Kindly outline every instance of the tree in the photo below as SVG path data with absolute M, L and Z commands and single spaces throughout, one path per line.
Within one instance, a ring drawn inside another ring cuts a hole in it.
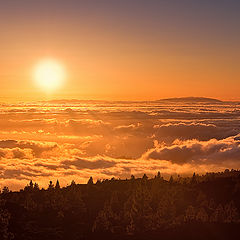
M 5 201 L 0 198 L 0 239 L 6 240 L 10 240 L 13 239 L 13 234 L 9 232 L 8 227 L 9 226 L 10 214 L 5 208 Z
M 238 211 L 233 201 L 232 201 L 226 205 L 224 211 L 225 209 L 225 217 L 224 221 L 230 223 L 238 222 L 239 218 Z
M 141 184 L 137 186 L 136 187 L 136 188 L 132 194 L 130 195 L 128 199 L 124 205 L 124 209 L 125 221 L 129 223 L 128 224 L 129 229 L 135 229 L 135 231 L 140 231 L 147 230 L 151 229 L 152 223 L 152 219 L 151 217 L 153 213 L 151 206 L 151 195 L 146 185 L 145 184 Z
M 35 181 L 34 186 L 34 190 L 37 191 L 39 190 L 39 186 Z
M 9 188 L 6 186 L 4 186 L 2 190 L 2 194 L 6 194 L 9 193 Z
M 163 225 L 170 224 L 174 221 L 174 219 L 176 216 L 176 205 L 174 202 L 173 196 L 170 194 L 166 192 L 165 194 L 160 197 L 158 203 L 157 208 L 154 214 L 155 221 L 155 228 L 161 228 Z
M 56 182 L 55 189 L 59 190 L 60 189 L 60 185 L 58 179 Z
M 87 184 L 89 185 L 93 185 L 94 184 L 93 181 L 92 175 L 89 179 Z
M 161 177 L 160 171 L 158 171 L 156 178 L 160 179 Z
M 32 190 L 34 186 L 32 179 L 29 184 L 29 188 Z
M 194 171 L 192 178 L 191 179 L 191 184 L 196 184 L 197 182 L 196 175 Z
M 101 180 L 99 178 L 96 183 L 96 185 L 101 185 Z
M 208 203 L 206 195 L 201 191 L 200 191 L 196 199 L 196 201 L 199 206 L 206 207 L 208 206 Z
M 70 185 L 71 187 L 76 186 L 76 183 L 73 179 Z
M 112 231 L 113 227 L 118 223 L 118 217 L 113 211 L 109 202 L 107 202 L 104 206 L 103 210 L 101 210 L 97 216 L 95 221 L 93 225 L 92 231 L 95 232 L 107 232 Z
M 195 220 L 196 213 L 195 209 L 191 204 L 187 209 L 185 215 L 185 221 L 187 222 L 191 222 Z
M 34 187 L 34 185 L 31 179 L 28 186 L 27 184 L 27 186 L 23 189 L 26 191 L 32 191 Z
M 216 204 L 213 198 L 211 198 L 208 203 L 208 208 L 211 210 L 215 210 L 216 206 Z
M 219 204 L 211 216 L 210 221 L 213 222 L 223 223 L 224 221 L 224 214 L 225 216 L 224 212 L 224 209 L 222 205 L 223 204 Z
M 173 182 L 173 177 L 172 174 L 169 180 L 169 183 L 172 184 Z
M 201 209 L 197 212 L 196 216 L 196 220 L 204 223 L 208 221 L 208 215 L 205 209 L 203 208 L 199 208 Z
M 146 182 L 148 179 L 147 175 L 145 173 L 142 178 L 143 182 Z
M 53 190 L 54 188 L 54 186 L 51 180 L 49 183 L 48 190 Z

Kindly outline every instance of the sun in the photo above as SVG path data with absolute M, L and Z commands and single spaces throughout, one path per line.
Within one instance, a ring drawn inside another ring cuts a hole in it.
M 65 77 L 65 71 L 63 66 L 58 62 L 54 60 L 50 59 L 46 59 L 41 61 L 35 66 L 34 71 L 34 80 L 37 85 L 43 90 L 47 92 L 51 92 L 59 88 L 63 85 Z

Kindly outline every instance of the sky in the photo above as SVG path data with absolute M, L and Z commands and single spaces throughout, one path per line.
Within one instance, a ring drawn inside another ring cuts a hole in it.
M 240 4 L 238 0 L 218 1 L 174 0 L 166 1 L 154 0 L 88 1 L 74 0 L 30 1 L 26 0 L 18 1 L 6 1 L 0 0 L 0 65 L 1 101 L 23 100 L 34 100 L 56 98 L 98 99 L 119 100 L 150 100 L 168 97 L 193 96 L 213 97 L 228 100 L 239 100 L 240 78 L 239 62 L 240 18 L 239 14 Z M 65 86 L 50 94 L 45 92 L 34 84 L 32 71 L 38 62 L 46 58 L 54 59 L 62 64 L 66 72 Z

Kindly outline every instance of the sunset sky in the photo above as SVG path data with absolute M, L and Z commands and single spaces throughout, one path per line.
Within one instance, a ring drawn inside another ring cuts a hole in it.
M 221 0 L 215 1 L 203 0 L 199 1 L 175 0 L 164 1 L 156 0 L 136 0 L 106 1 L 100 0 L 84 1 L 78 0 L 4 1 L 0 0 L 0 7 L 0 102 L 43 100 L 57 98 L 99 99 L 114 100 L 151 100 L 169 97 L 192 96 L 199 96 L 212 97 L 227 100 L 239 100 L 240 78 L 239 56 L 240 52 L 239 44 L 240 40 L 240 1 L 230 0 Z M 38 63 L 45 59 L 52 59 L 61 65 L 65 73 L 65 81 L 61 87 L 50 93 L 35 83 L 33 73 Z
M 149 176 L 154 176 L 158 170 L 166 180 L 172 175 L 192 175 L 194 171 L 200 174 L 213 171 L 223 171 L 227 168 L 239 169 L 240 143 L 240 69 L 239 65 L 240 47 L 240 1 L 228 0 L 165 0 L 54 0 L 28 1 L 0 0 L 0 189 L 6 185 L 13 189 L 20 189 L 31 180 L 38 182 L 41 186 L 47 186 L 49 180 L 59 180 L 64 187 L 73 180 L 83 184 L 92 175 L 94 180 L 112 178 L 129 178 L 132 174 L 139 178 L 145 173 Z M 179 97 L 208 97 L 206 98 L 186 98 L 175 101 L 137 101 Z

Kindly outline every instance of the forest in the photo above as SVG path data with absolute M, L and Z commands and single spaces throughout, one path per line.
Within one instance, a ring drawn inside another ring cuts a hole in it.
M 40 189 L 39 185 L 32 181 L 23 189 L 19 191 L 10 191 L 7 186 L 1 190 L 0 199 L 0 239 L 7 240 L 38 240 L 43 239 L 48 240 L 67 239 L 72 240 L 95 239 L 188 239 L 235 239 L 239 237 L 240 219 L 240 171 L 227 169 L 223 172 L 209 173 L 202 175 L 194 174 L 190 177 L 172 177 L 168 180 L 164 179 L 159 171 L 153 179 L 144 174 L 142 178 L 118 179 L 114 178 L 94 181 L 91 176 L 87 184 L 78 184 L 73 181 L 67 187 L 61 187 L 59 181 L 54 184 L 51 180 L 47 189 Z

